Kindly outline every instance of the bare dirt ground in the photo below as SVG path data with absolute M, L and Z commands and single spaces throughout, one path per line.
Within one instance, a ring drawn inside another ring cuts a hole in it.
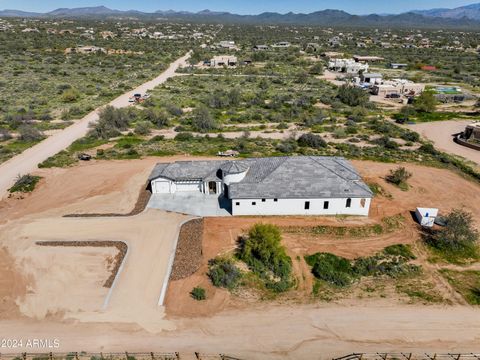
M 23 175 L 36 170 L 38 164 L 62 150 L 66 148 L 74 141 L 84 136 L 88 131 L 89 124 L 98 120 L 99 112 L 100 108 L 98 108 L 62 131 L 56 133 L 11 159 L 0 165 L 0 199 L 6 195 L 7 191 L 13 184 L 15 179 L 19 174 Z M 190 54 L 187 54 L 174 62 L 162 73 L 157 77 L 122 95 L 110 102 L 109 105 L 119 108 L 129 106 L 129 97 L 135 93 L 144 93 L 158 85 L 163 83 L 171 77 L 175 76 L 175 72 L 178 67 L 185 64 Z
M 437 148 L 443 151 L 460 156 L 475 163 L 480 167 L 480 151 L 463 146 L 458 144 L 453 141 L 453 135 L 464 131 L 466 126 L 472 122 L 471 120 L 450 120 L 448 121 L 441 121 L 422 123 L 411 125 L 407 125 L 410 129 L 419 133 L 428 140 L 432 141 Z
M 180 160 L 183 156 L 129 161 L 93 162 L 67 169 L 49 169 L 39 171 L 44 178 L 35 191 L 23 199 L 6 199 L 0 202 L 0 336 L 11 338 L 59 338 L 61 346 L 55 351 L 165 351 L 226 353 L 247 359 L 268 359 L 329 357 L 355 351 L 412 351 L 421 353 L 431 351 L 476 351 L 480 340 L 480 311 L 467 306 L 436 306 L 408 305 L 395 298 L 352 299 L 344 302 L 323 303 L 308 297 L 311 287 L 308 267 L 294 259 L 296 273 L 306 275 L 295 294 L 278 301 L 262 301 L 248 293 L 233 297 L 226 291 L 213 289 L 205 275 L 206 263 L 191 277 L 170 283 L 165 309 L 156 305 L 169 253 L 168 239 L 174 238 L 178 224 L 186 217 L 152 210 L 129 218 L 62 218 L 63 214 L 77 212 L 127 212 L 134 206 L 138 192 L 156 161 Z M 375 223 L 384 217 L 403 213 L 407 219 L 404 231 L 365 239 L 347 239 L 310 238 L 302 235 L 286 234 L 284 239 L 292 259 L 307 252 L 328 251 L 349 257 L 371 254 L 393 243 L 412 243 L 416 238 L 413 221 L 406 215 L 416 206 L 439 206 L 442 212 L 464 205 L 478 221 L 480 214 L 479 186 L 449 171 L 406 164 L 414 175 L 410 181 L 412 188 L 404 193 L 381 179 L 395 165 L 356 161 L 355 165 L 368 181 L 380 183 L 394 199 L 379 198 L 374 201 L 370 218 L 345 217 L 311 218 L 292 217 L 207 219 L 204 228 L 203 261 L 235 248 L 237 236 L 256 221 L 272 222 L 282 226 L 323 224 L 353 226 Z M 104 300 L 102 283 L 108 275 L 108 251 L 98 253 L 94 248 L 72 253 L 73 248 L 64 249 L 33 246 L 34 241 L 76 240 L 121 240 L 129 243 L 129 253 L 106 310 L 101 310 L 100 300 Z M 207 302 L 195 302 L 188 294 L 197 284 L 207 288 Z M 37 301 L 43 306 L 26 306 Z M 36 314 L 29 313 L 26 309 L 35 309 Z M 47 263 L 47 257 L 55 261 Z

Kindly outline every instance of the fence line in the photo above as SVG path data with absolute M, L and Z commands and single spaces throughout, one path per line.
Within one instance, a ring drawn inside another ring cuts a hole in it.
M 405 353 L 402 352 L 398 353 L 354 353 L 343 356 L 337 358 L 333 358 L 333 360 L 480 360 L 480 353 L 447 353 L 433 354 L 423 353 L 425 354 Z

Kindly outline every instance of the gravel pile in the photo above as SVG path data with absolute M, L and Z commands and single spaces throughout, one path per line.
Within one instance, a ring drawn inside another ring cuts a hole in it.
M 118 241 L 45 241 L 43 242 L 36 242 L 36 245 L 43 246 L 49 246 L 76 247 L 116 247 L 118 250 L 118 252 L 114 259 L 113 267 L 110 275 L 108 279 L 104 283 L 103 287 L 107 288 L 111 288 L 111 287 L 119 269 L 127 252 L 128 246 L 124 242 Z
M 187 278 L 198 270 L 201 264 L 202 260 L 203 221 L 203 219 L 195 219 L 186 223 L 181 227 L 172 272 L 170 278 L 171 281 Z

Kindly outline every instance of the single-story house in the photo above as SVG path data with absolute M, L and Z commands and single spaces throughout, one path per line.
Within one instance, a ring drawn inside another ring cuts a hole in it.
M 389 95 L 396 94 L 408 96 L 415 96 L 421 94 L 425 89 L 425 85 L 417 83 L 404 79 L 394 79 L 390 81 L 385 81 L 380 84 L 374 85 L 372 89 L 372 94 L 377 95 L 382 97 L 386 97 Z
M 383 76 L 382 74 L 378 73 L 362 73 L 360 76 L 360 81 L 363 83 L 375 84 L 379 84 L 382 82 Z
M 211 67 L 219 67 L 228 66 L 233 67 L 237 65 L 238 60 L 236 56 L 225 55 L 223 56 L 215 56 L 211 59 L 209 63 Z
M 354 55 L 353 58 L 356 62 L 363 62 L 361 63 L 374 62 L 383 61 L 384 59 L 383 57 L 373 56 L 366 56 Z
M 255 45 L 253 48 L 254 51 L 266 51 L 270 48 L 266 45 Z
M 391 69 L 404 69 L 408 67 L 408 64 L 402 63 L 390 63 L 389 66 Z
M 350 162 L 341 157 L 305 156 L 293 156 L 291 157 L 272 157 L 227 161 L 223 160 L 201 161 L 179 161 L 172 163 L 160 163 L 155 166 L 149 178 L 151 189 L 153 196 L 172 194 L 185 192 L 200 193 L 228 201 L 231 206 L 231 215 L 351 215 L 368 216 L 371 201 L 373 194 L 369 187 L 363 182 L 360 175 Z
M 334 71 L 341 72 L 349 74 L 357 74 L 362 71 L 367 72 L 370 66 L 367 64 L 358 63 L 351 59 L 333 59 L 329 61 L 328 66 L 329 69 Z

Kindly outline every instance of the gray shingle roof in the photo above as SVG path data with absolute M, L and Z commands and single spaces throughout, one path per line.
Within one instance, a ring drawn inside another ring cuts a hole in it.
M 286 157 L 252 158 L 230 162 L 226 161 L 187 161 L 168 164 L 157 164 L 149 178 L 150 181 L 161 176 L 176 181 L 194 179 L 206 181 L 220 181 L 218 174 L 219 169 L 248 169 L 246 176 L 241 182 L 229 184 L 228 196 L 232 199 L 278 198 L 318 198 L 373 197 L 372 193 L 368 186 L 364 183 L 355 168 L 348 161 L 341 157 L 300 156 L 296 157 Z

